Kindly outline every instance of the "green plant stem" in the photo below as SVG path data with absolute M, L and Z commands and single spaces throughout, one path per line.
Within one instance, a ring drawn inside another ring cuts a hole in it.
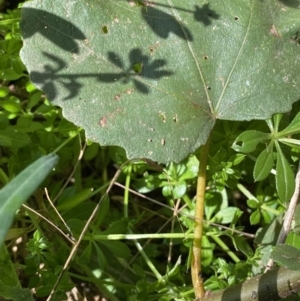
M 199 168 L 197 181 L 197 185 L 196 202 L 195 211 L 194 234 L 193 247 L 192 251 L 191 272 L 192 280 L 196 298 L 203 299 L 205 294 L 203 280 L 201 276 L 201 243 L 203 230 L 204 208 L 205 200 L 206 178 L 206 173 L 208 154 L 210 141 L 209 137 L 205 145 L 201 146 L 200 151 L 199 158 Z
M 82 129 L 80 128 L 79 128 L 77 133 L 73 135 L 72 135 L 57 147 L 53 152 L 54 154 L 59 153 L 57 152 L 73 139 L 79 134 Z
M 130 163 L 129 162 L 126 176 L 125 185 L 126 189 L 124 191 L 124 217 L 128 218 L 128 210 L 129 196 L 129 192 L 131 177 L 132 168 L 132 164 Z
M 237 188 L 249 199 L 251 199 L 257 201 L 258 205 L 260 203 L 258 199 L 253 195 L 252 196 L 251 192 L 246 189 L 241 183 L 237 184 Z M 263 204 L 260 204 L 260 208 L 273 214 L 277 216 L 281 213 L 277 210 L 269 207 Z
M 209 236 L 221 247 L 223 251 L 227 253 L 228 257 L 229 255 L 233 261 L 237 263 L 238 262 L 240 262 L 240 260 L 236 255 L 235 253 L 231 251 L 228 247 L 219 237 L 220 236 L 214 235 Z
M 155 267 L 147 255 L 144 251 L 142 246 L 140 244 L 135 238 L 133 241 L 136 247 L 144 259 L 150 269 L 159 281 L 164 281 L 162 276 Z M 128 218 L 128 212 L 129 194 L 131 178 L 132 166 L 130 162 L 129 164 L 125 182 L 124 199 L 124 217 Z M 128 229 L 129 234 L 127 235 L 134 235 L 131 229 Z
M 188 196 L 185 194 L 183 197 L 184 202 L 186 203 L 190 210 L 191 209 L 193 208 L 193 204 Z
M 88 235 L 83 238 L 83 240 L 113 240 L 120 240 L 124 239 L 128 240 L 147 239 L 181 239 L 194 238 L 194 234 L 178 233 L 149 233 L 147 234 L 105 234 L 107 235 L 101 234 L 96 234 Z

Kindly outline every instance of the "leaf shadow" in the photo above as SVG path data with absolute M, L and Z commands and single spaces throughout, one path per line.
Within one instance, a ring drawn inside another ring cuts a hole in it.
M 64 70 L 68 68 L 67 63 L 63 60 L 55 55 L 44 51 L 43 54 L 45 58 L 53 62 L 53 64 L 45 64 L 42 72 L 36 71 L 30 72 L 31 80 L 37 84 L 41 85 L 41 89 L 45 92 L 49 100 L 53 100 L 58 96 L 58 92 L 55 83 L 59 83 L 69 93 L 63 100 L 68 100 L 73 98 L 78 95 L 83 85 L 79 80 L 83 78 L 93 78 L 97 81 L 105 83 L 115 83 L 120 80 L 124 85 L 131 82 L 139 92 L 146 94 L 150 92 L 149 86 L 142 81 L 143 78 L 153 79 L 157 79 L 175 74 L 171 71 L 163 69 L 167 64 L 166 60 L 159 59 L 153 60 L 148 56 L 143 54 L 142 49 L 136 48 L 130 51 L 128 55 L 129 67 L 125 69 L 125 64 L 116 52 L 107 52 L 107 61 L 121 71 L 113 73 L 99 73 L 65 74 Z
M 79 94 L 83 86 L 81 79 L 88 77 L 100 82 L 112 84 L 116 82 L 120 82 L 124 84 L 131 82 L 138 91 L 145 94 L 150 92 L 150 88 L 143 79 L 158 79 L 173 75 L 174 71 L 166 70 L 167 62 L 165 59 L 154 59 L 150 56 L 143 54 L 142 50 L 138 48 L 134 48 L 129 51 L 128 56 L 128 63 L 124 63 L 118 53 L 112 51 L 108 51 L 107 56 L 107 62 L 114 66 L 114 70 L 119 70 L 118 72 L 70 74 L 66 74 L 66 69 L 69 67 L 65 61 L 55 54 L 44 51 L 42 53 L 48 63 L 43 64 L 43 71 L 32 71 L 30 75 L 33 82 L 39 85 L 46 92 L 47 96 L 50 100 L 54 99 L 58 96 L 57 83 L 59 83 L 68 93 L 64 100 L 71 99 Z M 27 7 L 22 8 L 21 28 L 23 36 L 25 40 L 38 33 L 62 49 L 73 54 L 78 54 L 80 51 L 80 45 L 78 41 L 87 39 L 85 35 L 78 27 L 68 20 L 54 14 L 38 9 Z M 151 5 L 147 5 L 144 2 L 137 0 L 141 7 L 141 12 L 142 16 L 151 29 L 159 36 L 165 39 L 172 33 L 185 40 L 192 41 L 193 37 L 191 31 L 183 23 L 178 21 L 174 16 L 165 12 L 158 8 Z M 195 10 L 190 10 L 178 7 L 173 7 L 173 9 L 183 10 L 194 15 L 194 19 L 202 23 L 207 26 L 211 24 L 211 19 L 218 19 L 219 15 L 209 8 L 209 4 L 205 4 L 201 7 L 195 5 Z M 171 7 L 167 5 L 155 3 L 155 5 L 160 6 Z
M 300 8 L 300 1 L 298 0 L 278 0 L 282 3 L 287 6 L 294 8 Z
M 122 80 L 123 83 L 127 83 L 131 80 L 135 86 L 140 92 L 145 93 L 149 93 L 149 89 L 147 85 L 140 81 L 139 79 L 143 78 L 154 79 L 158 79 L 163 77 L 172 75 L 174 73 L 171 71 L 161 69 L 166 66 L 167 62 L 161 59 L 151 60 L 149 56 L 143 54 L 141 49 L 136 48 L 131 50 L 128 56 L 129 60 L 129 67 L 125 70 L 124 64 L 118 54 L 114 52 L 108 52 L 108 59 L 112 64 L 121 69 L 120 73 L 107 73 L 99 74 L 98 79 L 99 81 L 111 83 L 117 81 Z
M 152 30 L 156 34 L 160 37 L 166 39 L 171 33 L 175 34 L 182 39 L 189 41 L 193 41 L 193 36 L 190 30 L 183 23 L 178 21 L 174 16 L 163 11 L 156 6 L 171 8 L 169 5 L 147 1 L 136 0 L 134 1 L 126 0 L 130 3 L 134 3 L 141 8 L 141 13 L 143 18 L 147 23 Z M 202 7 L 195 5 L 195 10 L 190 10 L 180 7 L 171 7 L 174 9 L 180 11 L 184 11 L 193 14 L 194 20 L 201 23 L 206 26 L 211 25 L 213 20 L 217 20 L 221 16 L 209 7 L 209 3 L 205 3 Z
M 87 38 L 84 34 L 77 26 L 70 22 L 56 15 L 43 10 L 36 9 L 27 7 L 23 7 L 21 11 L 21 20 L 20 24 L 23 38 L 26 39 L 31 37 L 36 34 L 40 34 L 62 49 L 69 52 L 74 53 L 79 53 L 79 46 L 77 40 L 84 40 Z
M 171 32 L 175 34 L 180 38 L 188 41 L 192 41 L 193 37 L 189 29 L 181 23 L 173 16 L 162 11 L 156 8 L 150 6 L 140 10 L 143 18 L 155 34 L 164 39 L 168 38 Z
M 207 4 L 205 4 L 201 7 L 200 7 L 197 5 L 195 5 L 194 18 L 197 21 L 202 23 L 206 26 L 208 26 L 212 24 L 212 19 L 214 20 L 218 20 L 220 17 L 214 10 L 210 9 L 209 4 L 208 2 Z

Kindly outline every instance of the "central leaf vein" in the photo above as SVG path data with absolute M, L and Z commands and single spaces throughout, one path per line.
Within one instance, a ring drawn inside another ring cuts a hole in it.
M 215 108 L 215 112 L 218 112 L 218 109 L 221 103 L 223 97 L 228 86 L 230 82 L 230 80 L 237 64 L 243 51 L 247 38 L 250 29 L 253 13 L 254 0 L 253 2 L 252 0 L 252 5 L 249 19 L 247 27 L 244 38 L 233 65 L 227 79 L 221 94 Z
M 179 22 L 181 29 L 186 37 L 186 42 L 187 40 L 188 47 L 192 55 L 196 65 L 198 71 L 200 76 L 201 81 L 202 81 L 208 104 L 210 108 L 211 113 L 213 114 L 214 110 L 213 109 L 212 102 L 210 96 L 208 92 L 207 86 L 205 82 L 203 73 L 202 72 L 201 68 L 194 51 L 192 47 L 191 43 L 188 38 L 184 29 L 181 24 L 179 15 L 178 14 L 174 9 L 172 9 L 173 12 Z M 174 7 L 174 6 L 171 0 L 168 0 L 169 5 L 173 8 Z

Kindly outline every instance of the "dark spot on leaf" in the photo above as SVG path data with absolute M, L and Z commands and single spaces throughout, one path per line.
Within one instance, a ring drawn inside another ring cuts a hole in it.
M 208 58 L 208 56 L 206 54 L 203 58 L 205 59 L 203 60 L 207 60 Z
M 107 119 L 104 115 L 103 117 L 101 117 L 98 124 L 102 127 L 105 127 L 107 123 Z
M 106 26 L 102 26 L 102 33 L 107 34 L 108 32 L 108 27 Z
M 234 20 L 238 21 L 236 20 L 239 20 L 239 17 L 235 16 L 234 19 Z
M 178 118 L 177 113 L 173 118 L 172 120 L 175 122 L 179 121 L 178 120 Z
M 152 139 L 148 139 L 148 142 L 152 142 Z
M 207 86 L 207 90 L 211 90 L 211 87 L 209 86 Z
M 152 55 L 156 49 L 160 46 L 159 43 L 159 41 L 157 41 L 149 47 L 150 53 Z

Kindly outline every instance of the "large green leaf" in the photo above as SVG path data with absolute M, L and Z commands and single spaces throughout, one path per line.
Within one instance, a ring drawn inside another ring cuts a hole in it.
M 300 10 L 277 0 L 217 0 L 213 1 L 195 0 L 188 1 L 174 0 L 148 1 L 110 0 L 50 0 L 52 1 L 36 0 L 24 3 L 21 24 L 24 40 L 21 56 L 29 71 L 32 81 L 45 92 L 50 100 L 63 108 L 65 117 L 84 128 L 89 139 L 105 145 L 116 145 L 124 147 L 129 158 L 146 157 L 159 162 L 179 161 L 205 143 L 217 119 L 238 120 L 265 119 L 274 113 L 288 111 L 300 95 L 299 74 L 300 60 Z
M 0 248 L 2 244 L 16 212 L 19 208 L 27 199 L 38 187 L 53 168 L 56 164 L 58 160 L 58 156 L 54 154 L 50 154 L 40 158 L 34 162 L 24 170 L 10 182 L 2 189 L 0 191 L 0 218 L 1 222 L 0 233 Z

